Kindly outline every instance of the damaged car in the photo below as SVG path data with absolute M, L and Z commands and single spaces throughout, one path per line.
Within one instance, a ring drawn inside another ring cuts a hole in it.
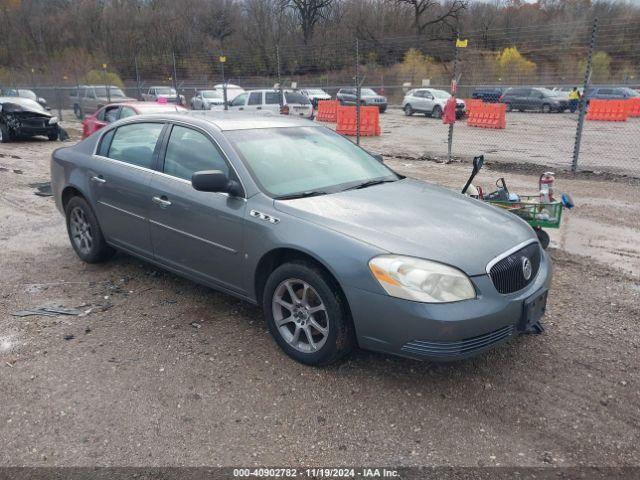
M 15 139 L 26 138 L 37 136 L 44 136 L 53 141 L 57 140 L 60 135 L 60 129 L 58 123 L 58 118 L 54 116 L 46 110 L 37 102 L 28 98 L 16 97 L 0 97 L 0 143 L 5 143 Z

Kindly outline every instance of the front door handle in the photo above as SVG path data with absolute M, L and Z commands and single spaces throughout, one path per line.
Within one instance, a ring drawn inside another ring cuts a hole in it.
M 157 204 L 162 208 L 165 208 L 172 205 L 172 204 L 171 200 L 170 202 L 167 197 L 163 195 L 162 197 L 156 196 L 152 197 L 153 202 Z
M 261 110 L 262 108 L 263 107 L 259 106 L 258 105 L 257 110 Z
M 102 175 L 95 175 L 97 176 L 92 176 L 90 179 L 92 182 L 102 184 L 106 183 L 106 179 L 103 178 Z

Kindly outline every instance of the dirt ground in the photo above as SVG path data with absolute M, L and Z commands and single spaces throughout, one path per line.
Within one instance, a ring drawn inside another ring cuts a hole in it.
M 423 363 L 358 351 L 338 365 L 323 369 L 303 367 L 281 353 L 268 333 L 258 308 L 174 276 L 122 253 L 105 265 L 84 265 L 70 248 L 63 222 L 50 197 L 35 196 L 32 184 L 49 181 L 49 153 L 61 144 L 35 141 L 0 146 L 0 461 L 0 465 L 57 466 L 309 465 L 600 466 L 640 465 L 640 411 L 640 228 L 640 185 L 632 180 L 605 181 L 597 177 L 559 177 L 558 188 L 573 193 L 577 207 L 566 215 L 563 228 L 554 234 L 551 252 L 555 270 L 543 335 L 521 337 L 470 361 L 448 364 Z M 468 175 L 469 165 L 388 158 L 388 163 L 403 173 L 459 189 Z M 497 169 L 501 164 L 488 165 L 476 182 L 489 188 L 496 177 L 505 176 L 513 191 L 535 190 L 537 175 Z M 11 316 L 20 309 L 60 305 L 81 310 L 82 316 Z M 365 139 L 364 146 L 395 156 L 403 140 L 398 136 Z

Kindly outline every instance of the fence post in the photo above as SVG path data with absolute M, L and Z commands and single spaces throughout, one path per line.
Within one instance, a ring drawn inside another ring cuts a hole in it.
M 279 49 L 279 45 L 276 45 L 276 53 L 277 75 L 278 84 L 279 104 L 280 112 L 282 115 L 284 105 L 283 90 L 281 76 L 281 67 Z
M 586 68 L 583 85 L 583 93 L 580 99 L 578 120 L 577 125 L 575 140 L 571 171 L 577 172 L 580 150 L 581 142 L 586 111 L 586 104 L 592 71 L 592 62 L 595 45 L 598 21 L 597 16 L 593 23 L 591 34 Z
M 62 100 L 60 96 L 60 92 L 57 86 L 58 85 L 54 85 L 54 91 L 56 99 L 56 102 L 58 106 L 57 111 L 58 109 L 58 117 L 60 122 L 64 121 L 63 120 L 62 111 Z
M 134 57 L 135 66 L 136 84 L 137 92 L 138 96 L 138 100 L 142 100 L 142 96 L 140 82 L 140 77 L 139 72 L 137 55 L 135 56 Z
M 452 77 L 451 86 L 451 95 L 455 97 L 457 90 L 457 70 L 459 50 L 458 46 L 459 32 L 457 32 L 456 37 L 454 41 L 454 60 Z M 454 118 L 454 122 L 449 124 L 448 133 L 448 147 L 447 164 L 452 162 L 452 149 L 454 126 L 455 120 Z
M 224 65 L 226 62 L 226 57 L 222 51 L 221 55 L 219 55 L 218 59 L 221 65 L 221 70 L 223 90 L 223 96 L 224 110 L 227 111 L 228 109 L 227 86 L 227 83 L 225 77 Z
M 180 92 L 178 90 L 177 74 L 176 61 L 175 52 L 176 51 L 172 50 L 172 69 L 173 73 L 172 78 L 173 82 L 173 87 L 176 92 L 177 97 L 179 100 L 180 96 Z
M 356 65 L 355 73 L 356 95 L 356 144 L 359 145 L 360 143 L 360 120 L 361 88 L 359 76 L 359 41 L 357 37 L 355 41 Z

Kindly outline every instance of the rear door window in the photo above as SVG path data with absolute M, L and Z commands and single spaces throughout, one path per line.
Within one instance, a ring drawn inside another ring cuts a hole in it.
M 248 105 L 261 105 L 262 103 L 262 92 L 251 92 L 249 96 Z
M 278 104 L 280 103 L 279 96 L 279 92 L 265 92 L 265 104 L 269 105 Z
M 163 170 L 166 174 L 190 181 L 194 172 L 209 170 L 219 170 L 229 176 L 229 168 L 221 153 L 211 140 L 202 133 L 192 129 L 175 125 L 172 130 L 167 146 Z
M 154 152 L 160 135 L 164 126 L 162 123 L 135 123 L 119 127 L 115 132 L 107 156 L 112 159 L 122 161 L 129 164 L 152 169 Z

